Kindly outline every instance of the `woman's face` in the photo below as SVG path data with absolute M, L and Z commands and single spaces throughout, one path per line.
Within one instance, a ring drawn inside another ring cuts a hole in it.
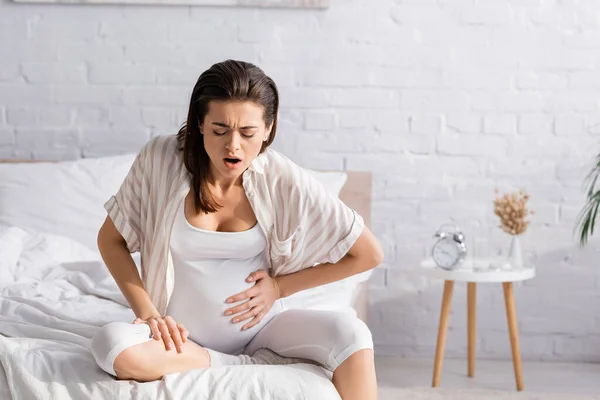
M 258 155 L 263 144 L 270 132 L 270 127 L 265 127 L 263 107 L 251 101 L 211 101 L 203 123 L 200 127 L 203 137 L 205 148 L 211 160 L 211 167 L 214 177 L 234 178 L 241 175 Z

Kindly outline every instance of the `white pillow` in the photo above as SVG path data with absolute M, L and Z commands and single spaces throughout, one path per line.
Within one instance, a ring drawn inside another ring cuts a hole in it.
M 85 159 L 73 161 L 30 163 L 0 163 L 0 224 L 20 227 L 31 233 L 43 232 L 67 237 L 78 241 L 90 249 L 97 250 L 96 237 L 99 229 L 107 214 L 102 205 L 119 189 L 135 158 L 135 153 L 117 156 Z
M 23 250 L 18 262 L 28 272 L 34 269 L 41 269 L 56 266 L 57 264 L 78 262 L 83 261 L 102 261 L 99 251 L 91 249 L 77 241 L 67 237 L 48 233 L 29 233 L 23 243 Z
M 29 233 L 18 227 L 11 227 L 0 224 L 0 288 L 20 279 L 29 277 L 41 279 L 44 271 L 59 264 L 82 261 L 102 261 L 99 252 L 90 249 L 78 242 L 66 237 L 45 233 Z
M 339 197 L 339 193 L 345 184 L 347 180 L 347 176 L 346 172 L 340 171 L 321 171 L 309 169 L 306 169 L 307 172 L 318 180 L 330 191 Z

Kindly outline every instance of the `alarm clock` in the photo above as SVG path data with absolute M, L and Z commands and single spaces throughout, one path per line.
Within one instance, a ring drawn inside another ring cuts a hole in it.
M 450 223 L 446 223 L 441 226 L 435 234 L 434 237 L 438 239 L 434 244 L 432 248 L 431 255 L 433 260 L 438 267 L 447 270 L 454 270 L 464 261 L 467 251 L 464 234 L 460 230 L 458 226 Z M 445 230 L 446 227 L 451 227 L 451 230 Z

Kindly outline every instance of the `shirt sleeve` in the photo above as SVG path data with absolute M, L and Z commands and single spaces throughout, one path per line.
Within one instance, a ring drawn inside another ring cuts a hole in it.
M 146 174 L 146 166 L 147 146 L 145 146 L 136 157 L 126 177 L 115 195 L 111 196 L 109 200 L 103 205 L 116 228 L 125 240 L 129 252 L 132 253 L 140 251 L 140 242 L 143 233 L 141 229 L 142 192 L 145 186 Z
M 283 180 L 288 191 L 281 200 L 287 204 L 286 209 L 288 216 L 285 220 L 284 225 L 297 225 L 298 245 L 294 250 L 296 256 L 300 255 L 300 261 L 293 256 L 295 262 L 301 264 L 295 267 L 304 268 L 323 263 L 336 263 L 345 256 L 364 230 L 364 220 L 357 212 L 348 206 L 317 179 L 301 167 L 289 161 L 286 176 Z M 297 224 L 293 223 L 296 218 L 297 216 Z

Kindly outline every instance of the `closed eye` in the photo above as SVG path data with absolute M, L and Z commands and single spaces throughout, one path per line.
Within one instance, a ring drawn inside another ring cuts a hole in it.
M 213 129 L 213 133 L 218 136 L 222 136 L 226 134 L 228 132 L 226 131 L 214 131 Z M 249 135 L 247 134 L 243 134 L 242 132 L 242 136 L 249 139 L 255 136 L 254 134 Z

